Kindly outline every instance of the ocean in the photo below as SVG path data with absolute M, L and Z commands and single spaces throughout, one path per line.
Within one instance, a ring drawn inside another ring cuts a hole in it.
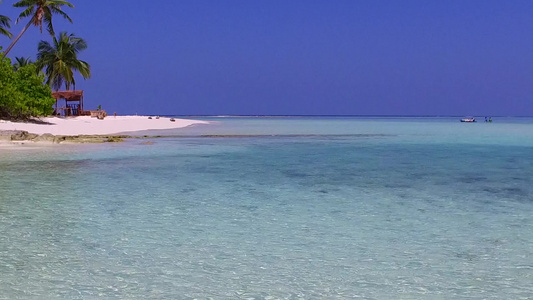
M 0 148 L 0 299 L 445 299 L 533 299 L 533 118 L 493 118 L 494 123 L 460 123 L 458 118 L 282 117 L 206 117 L 212 124 L 167 131 L 148 131 L 141 134 L 164 134 L 172 137 L 129 140 L 119 144 L 18 146 Z

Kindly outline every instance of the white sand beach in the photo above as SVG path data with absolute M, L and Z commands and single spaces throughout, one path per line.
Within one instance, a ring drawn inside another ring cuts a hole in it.
M 43 124 L 23 122 L 15 122 L 0 120 L 0 130 L 20 130 L 39 135 L 47 133 L 54 135 L 101 135 L 136 132 L 136 131 L 153 130 L 172 129 L 181 128 L 196 124 L 209 124 L 205 121 L 182 119 L 176 119 L 172 121 L 167 117 L 161 117 L 157 120 L 154 116 L 150 120 L 148 116 L 107 116 L 105 119 L 101 120 L 87 116 L 80 116 L 78 117 L 47 117 L 39 119 L 44 122 Z

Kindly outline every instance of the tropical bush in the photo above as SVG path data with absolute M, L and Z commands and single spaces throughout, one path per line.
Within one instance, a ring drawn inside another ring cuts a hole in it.
M 0 61 L 0 119 L 23 120 L 32 117 L 45 116 L 50 115 L 53 111 L 53 105 L 56 101 L 52 96 L 52 92 L 50 87 L 44 83 L 44 74 L 38 74 L 35 64 L 30 64 L 21 67 L 15 71 L 9 59 L 5 58 Z

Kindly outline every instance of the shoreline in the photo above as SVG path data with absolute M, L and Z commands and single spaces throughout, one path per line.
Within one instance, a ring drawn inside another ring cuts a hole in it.
M 132 132 L 151 130 L 178 129 L 197 124 L 209 124 L 209 122 L 196 120 L 182 119 L 177 119 L 166 117 L 157 118 L 148 116 L 107 116 L 103 121 L 93 117 L 85 116 L 79 116 L 77 117 L 47 117 L 36 119 L 32 122 L 16 122 L 0 120 L 0 131 L 12 130 L 17 131 L 26 131 L 29 133 L 41 135 L 46 134 L 70 136 L 83 135 L 114 135 Z
M 206 121 L 183 119 L 176 119 L 167 117 L 133 116 L 107 116 L 105 119 L 101 120 L 87 116 L 80 116 L 78 117 L 49 117 L 41 118 L 28 122 L 16 122 L 0 120 L 0 144 L 10 143 L 15 144 L 27 142 L 38 143 L 42 142 L 59 144 L 62 143 L 87 143 L 120 142 L 127 138 L 133 138 L 134 133 L 152 130 L 158 130 L 177 129 L 199 124 L 210 124 Z

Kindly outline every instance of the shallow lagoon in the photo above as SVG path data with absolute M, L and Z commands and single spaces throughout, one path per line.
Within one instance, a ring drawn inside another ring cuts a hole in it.
M 462 124 L 450 118 L 209 118 L 214 124 L 163 133 L 188 137 L 153 139 L 154 145 L 142 145 L 140 139 L 118 144 L 0 148 L 0 299 L 41 299 L 46 298 L 207 299 L 314 299 L 318 298 L 409 299 L 528 299 L 533 293 L 533 121 L 529 119 L 495 119 L 494 123 Z M 235 137 L 197 137 L 201 135 L 229 135 Z

